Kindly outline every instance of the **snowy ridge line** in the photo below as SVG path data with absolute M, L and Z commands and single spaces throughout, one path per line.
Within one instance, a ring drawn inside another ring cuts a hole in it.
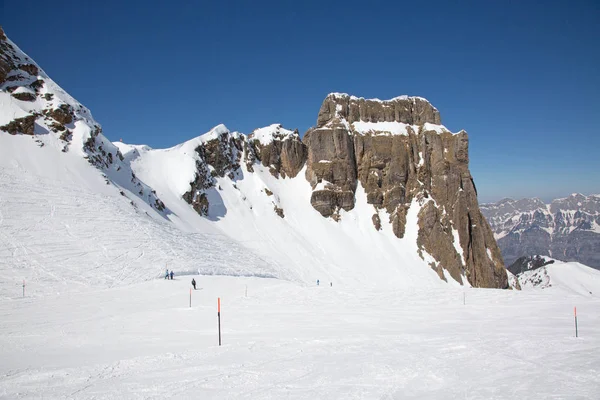
M 413 101 L 417 99 L 425 101 L 430 103 L 428 100 L 422 97 L 416 96 L 401 95 L 387 100 L 383 100 L 376 98 L 370 98 L 368 99 L 363 97 L 359 97 L 345 93 L 333 92 L 327 95 L 327 97 L 340 98 L 349 98 L 352 100 L 358 100 L 371 101 L 385 103 L 392 102 L 398 100 L 413 100 Z

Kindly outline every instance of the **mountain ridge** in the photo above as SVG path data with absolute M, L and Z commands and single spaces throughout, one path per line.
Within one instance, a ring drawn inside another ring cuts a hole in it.
M 183 233 L 173 238 L 184 243 L 196 243 L 184 234 L 212 232 L 220 235 L 234 247 L 241 244 L 269 266 L 242 266 L 243 271 L 309 283 L 317 277 L 347 284 L 397 285 L 401 287 L 438 285 L 435 280 L 471 286 L 505 288 L 509 286 L 499 250 L 479 210 L 473 180 L 468 170 L 468 136 L 463 130 L 455 135 L 439 124 L 439 112 L 427 100 L 418 97 L 400 96 L 385 102 L 338 95 L 327 95 L 319 111 L 316 128 L 309 130 L 301 140 L 299 134 L 274 123 L 247 135 L 229 131 L 225 125 L 217 125 L 207 133 L 165 150 L 108 141 L 89 111 L 60 88 L 31 60 L 6 38 L 1 45 L 0 79 L 3 110 L 0 126 L 6 147 L 15 149 L 1 166 L 13 172 L 13 164 L 46 173 L 48 157 L 23 161 L 33 150 L 21 140 L 30 136 L 43 152 L 59 151 L 65 155 L 52 155 L 52 160 L 73 175 L 97 175 L 105 182 L 107 195 L 115 196 L 114 203 L 129 202 L 142 218 L 173 225 Z M 83 169 L 81 159 L 98 171 Z M 222 268 L 238 275 L 236 268 Z M 89 190 L 99 190 L 93 182 Z M 366 274 L 361 269 L 371 266 Z
M 491 225 L 494 235 L 501 249 L 507 265 L 511 264 L 520 257 L 537 255 L 548 256 L 565 261 L 577 261 L 594 268 L 600 268 L 600 259 L 598 255 L 600 251 L 600 195 L 585 195 L 578 193 L 574 193 L 569 196 L 555 199 L 548 204 L 539 199 L 533 198 L 526 198 L 518 200 L 504 199 L 496 203 L 481 204 L 482 211 Z

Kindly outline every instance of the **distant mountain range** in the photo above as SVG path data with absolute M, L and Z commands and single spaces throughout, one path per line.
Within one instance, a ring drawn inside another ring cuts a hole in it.
M 553 200 L 549 205 L 537 198 L 529 198 L 518 200 L 504 199 L 496 203 L 481 204 L 480 209 L 489 223 L 500 248 L 506 265 L 509 266 L 521 257 L 537 255 L 548 256 L 564 261 L 576 261 L 600 270 L 600 195 L 584 195 L 576 193 L 567 197 Z

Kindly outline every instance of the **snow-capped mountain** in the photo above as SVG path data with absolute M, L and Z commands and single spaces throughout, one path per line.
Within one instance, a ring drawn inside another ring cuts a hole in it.
M 558 288 L 564 291 L 585 295 L 592 295 L 597 294 L 600 289 L 600 271 L 577 262 L 565 262 L 548 257 L 537 255 L 518 258 L 507 270 L 516 277 L 522 290 L 537 289 L 546 289 L 552 287 Z
M 491 226 L 505 261 L 509 265 L 522 256 L 543 255 L 566 261 L 577 261 L 595 268 L 600 268 L 600 195 L 591 195 L 573 194 L 567 197 L 554 200 L 548 205 L 536 198 L 519 200 L 505 199 L 495 203 L 481 205 L 481 210 Z
M 468 167 L 468 138 L 466 132 L 452 133 L 441 125 L 439 113 L 425 98 L 402 96 L 390 100 L 366 99 L 336 93 L 328 95 L 321 107 L 316 125 L 303 136 L 274 123 L 246 135 L 228 130 L 223 124 L 174 148 L 164 149 L 109 142 L 90 112 L 51 80 L 40 67 L 0 32 L 0 186 L 0 216 L 1 236 L 0 263 L 3 291 L 18 278 L 85 284 L 111 285 L 155 278 L 170 267 L 179 272 L 273 277 L 308 284 L 318 280 L 346 285 L 401 287 L 436 286 L 451 283 L 484 287 L 508 287 L 501 254 L 478 207 L 475 188 Z

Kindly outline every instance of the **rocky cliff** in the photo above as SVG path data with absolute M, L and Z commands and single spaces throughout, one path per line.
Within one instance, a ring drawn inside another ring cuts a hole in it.
M 489 226 L 479 211 L 476 189 L 468 168 L 468 137 L 465 131 L 454 134 L 441 125 L 439 113 L 425 98 L 403 96 L 387 101 L 362 99 L 343 94 L 330 94 L 323 103 L 317 118 L 317 126 L 309 130 L 301 141 L 299 135 L 276 124 L 256 130 L 248 136 L 223 132 L 217 136 L 205 139 L 196 147 L 197 171 L 190 191 L 183 196 L 201 215 L 209 215 L 209 193 L 217 184 L 215 176 L 243 179 L 237 173 L 242 161 L 251 174 L 257 164 L 267 168 L 273 176 L 281 179 L 294 178 L 305 167 L 305 177 L 313 189 L 309 203 L 324 217 L 340 222 L 344 213 L 354 208 L 358 189 L 364 191 L 368 202 L 372 207 L 372 229 L 380 230 L 383 218 L 390 223 L 398 240 L 403 240 L 407 226 L 407 214 L 411 206 L 419 208 L 417 243 L 421 257 L 446 281 L 446 270 L 454 280 L 480 287 L 507 288 L 507 278 L 501 255 Z M 274 212 L 284 218 L 284 211 L 274 202 Z
M 548 256 L 565 261 L 577 261 L 594 268 L 600 269 L 600 196 L 596 195 L 586 196 L 579 194 L 573 194 L 565 198 L 555 199 L 549 205 L 536 198 L 516 200 L 504 199 L 496 203 L 482 204 L 481 209 L 490 224 L 507 265 L 511 264 L 521 257 L 537 255 Z
M 339 219 L 341 210 L 349 211 L 354 207 L 356 190 L 360 186 L 366 193 L 368 203 L 373 205 L 373 227 L 378 230 L 382 218 L 388 218 L 393 225 L 395 235 L 401 240 L 405 234 L 407 212 L 413 202 L 420 202 L 418 243 L 420 250 L 432 257 L 430 264 L 444 280 L 443 269 L 447 270 L 454 279 L 461 282 L 464 275 L 474 287 L 507 287 L 507 280 L 502 258 L 489 226 L 479 211 L 476 189 L 468 167 L 468 135 L 463 130 L 455 135 L 442 126 L 438 110 L 423 98 L 402 96 L 386 101 L 375 99 L 368 100 L 347 95 L 334 93 L 327 96 L 320 109 L 316 126 L 305 133 L 304 140 L 308 150 L 306 176 L 313 188 L 311 205 L 324 216 Z

